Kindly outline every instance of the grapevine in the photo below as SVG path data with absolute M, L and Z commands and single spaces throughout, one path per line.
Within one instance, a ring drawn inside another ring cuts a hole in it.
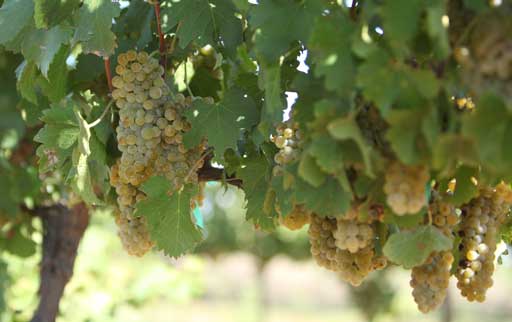
M 273 232 L 308 238 L 303 251 L 319 265 L 353 285 L 360 285 L 371 272 L 393 265 L 411 270 L 412 296 L 421 312 L 432 312 L 443 303 L 452 274 L 463 298 L 482 303 L 494 281 L 498 244 L 510 245 L 512 230 L 511 147 L 508 140 L 512 132 L 512 4 L 508 1 L 407 1 L 234 1 L 94 1 L 0 0 L 0 104 L 3 113 L 0 128 L 0 243 L 4 252 L 29 258 L 42 249 L 41 305 L 52 302 L 52 308 L 39 307 L 32 321 L 54 321 L 59 312 L 60 293 L 46 289 L 63 290 L 73 270 L 76 248 L 94 210 L 109 211 L 126 252 L 139 258 L 154 249 L 174 259 L 193 251 L 208 236 L 217 214 L 202 214 L 211 204 L 208 181 L 240 189 L 240 212 L 260 234 Z M 61 261 L 63 274 L 47 264 Z M 12 314 L 1 319 L 14 320 L 13 307 L 1 307 Z M 292 251 L 280 244 L 271 253 Z M 71 239 L 73 248 L 58 250 Z M 269 245 L 261 242 L 261 255 Z

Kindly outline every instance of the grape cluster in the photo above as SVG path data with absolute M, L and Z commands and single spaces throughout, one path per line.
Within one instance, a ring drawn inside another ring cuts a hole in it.
M 425 188 L 429 176 L 428 169 L 424 166 L 408 166 L 395 161 L 389 167 L 386 174 L 385 179 L 384 191 L 386 195 L 387 204 L 388 204 L 396 215 L 414 214 L 421 210 L 422 207 L 426 205 Z
M 455 49 L 455 57 L 462 66 L 462 78 L 473 92 L 477 94 L 482 94 L 490 89 L 501 92 L 508 101 L 512 101 L 512 83 L 509 81 L 512 77 L 512 39 L 509 32 L 512 27 L 512 23 L 510 20 L 510 12 L 505 10 L 502 12 L 495 11 L 491 13 L 484 19 L 479 19 L 477 24 L 472 28 L 468 43 L 464 46 Z
M 451 268 L 454 258 L 450 251 L 444 251 L 440 252 L 432 252 L 426 262 L 421 265 L 414 267 L 411 273 L 411 279 L 410 284 L 413 289 L 412 294 L 414 299 L 417 304 L 420 311 L 425 313 L 435 309 L 442 304 L 446 296 L 449 279 L 451 275 Z M 429 206 L 429 210 L 433 225 L 440 230 L 448 237 L 453 238 L 453 229 L 459 220 L 455 206 L 445 200 L 439 192 L 432 190 L 432 200 Z
M 333 234 L 336 241 L 336 246 L 340 249 L 347 250 L 351 253 L 355 253 L 360 250 L 370 245 L 373 241 L 375 234 L 370 224 L 364 223 L 360 223 L 355 220 L 348 220 L 344 218 L 338 218 L 337 223 L 337 229 Z
M 387 263 L 386 257 L 376 256 L 373 244 L 371 244 L 354 252 L 339 248 L 336 244 L 335 234 L 338 229 L 338 220 L 334 218 L 323 217 L 313 214 L 311 216 L 311 223 L 308 232 L 311 245 L 311 252 L 318 265 L 338 273 L 341 278 L 355 286 L 360 285 L 366 276 L 374 270 L 384 268 Z
M 494 269 L 494 262 L 497 240 L 497 236 L 499 227 L 503 222 L 509 212 L 512 199 L 512 191 L 509 186 L 502 183 L 493 188 L 487 187 L 480 189 L 479 195 L 466 204 L 462 208 L 462 218 L 459 230 L 459 234 L 462 239 L 459 248 L 459 254 L 460 260 L 456 274 L 458 282 L 457 286 L 460 290 L 462 295 L 470 301 L 484 302 L 487 289 L 491 287 L 493 283 L 492 276 Z
M 286 215 L 279 215 L 279 223 L 284 226 L 290 230 L 298 230 L 302 228 L 302 227 L 310 222 L 310 217 L 311 215 L 309 211 L 307 211 L 303 205 L 295 205 L 290 213 Z
M 417 304 L 420 311 L 426 313 L 438 307 L 444 301 L 449 283 L 450 272 L 454 257 L 450 251 L 445 251 L 441 252 L 435 252 L 431 254 L 425 263 L 412 269 L 410 285 L 413 289 L 412 294 L 414 299 Z
M 202 155 L 206 146 L 205 142 L 191 149 L 184 148 L 183 134 L 190 129 L 190 125 L 182 115 L 184 110 L 191 105 L 192 99 L 179 94 L 171 97 L 169 89 L 162 76 L 164 71 L 157 61 L 146 53 L 131 50 L 118 56 L 117 74 L 112 80 L 114 88 L 112 95 L 119 110 L 119 124 L 116 130 L 119 149 L 122 153 L 120 160 L 113 168 L 111 182 L 116 189 L 118 196 L 119 213 L 116 220 L 120 230 L 120 234 L 123 244 L 130 254 L 141 256 L 152 247 L 144 219 L 133 215 L 135 203 L 144 198 L 144 194 L 137 188 L 151 176 L 156 175 L 165 176 L 173 185 L 172 191 L 177 191 L 186 183 L 198 183 L 196 170 L 202 166 Z
M 282 171 L 282 166 L 293 162 L 297 160 L 300 152 L 299 148 L 301 136 L 300 131 L 298 128 L 298 123 L 294 122 L 291 119 L 283 123 L 278 124 L 276 127 L 276 135 L 271 137 L 271 141 L 275 144 L 279 151 L 275 154 L 274 159 L 277 165 L 274 167 L 273 172 L 274 175 L 279 175 Z

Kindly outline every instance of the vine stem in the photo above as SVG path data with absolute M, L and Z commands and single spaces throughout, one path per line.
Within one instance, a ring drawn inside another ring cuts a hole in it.
M 184 180 L 184 182 L 188 182 L 187 181 L 193 172 L 195 172 L 199 169 L 199 165 L 214 151 L 210 149 L 211 150 L 208 150 L 198 159 L 194 165 L 190 170 Z
M 96 120 L 92 122 L 87 125 L 87 128 L 92 128 L 99 124 L 102 120 L 107 114 L 113 104 L 114 100 L 112 98 L 102 113 Z
M 107 79 L 109 90 L 111 92 L 113 91 L 112 80 L 111 70 L 110 63 L 110 59 L 111 58 L 108 57 L 104 58 L 104 66 Z
M 157 30 L 159 38 L 160 63 L 161 66 L 166 70 L 167 61 L 166 48 L 164 36 L 161 26 L 161 13 L 160 2 L 156 1 L 154 5 L 157 25 Z
M 352 0 L 349 13 L 350 13 L 350 16 L 353 21 L 357 20 L 357 14 L 356 7 L 357 9 L 356 3 L 357 5 L 357 0 Z

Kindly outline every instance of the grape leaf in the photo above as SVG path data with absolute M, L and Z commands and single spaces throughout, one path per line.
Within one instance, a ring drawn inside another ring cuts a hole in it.
M 111 30 L 113 19 L 119 15 L 120 11 L 118 2 L 109 0 L 85 0 L 82 5 L 77 14 L 77 26 L 74 37 L 74 40 L 82 43 L 84 53 L 94 53 L 103 57 L 107 57 L 114 53 L 116 46 L 116 36 Z
M 292 42 L 301 40 L 305 42 L 308 40 L 311 28 L 313 24 L 314 1 L 304 1 L 300 2 L 288 1 L 263 0 L 251 8 L 249 19 L 250 26 L 255 30 L 255 34 L 254 39 L 256 52 L 268 63 L 272 63 L 277 62 L 277 59 L 286 52 Z
M 62 45 L 66 44 L 71 36 L 72 32 L 71 28 L 56 26 L 48 30 L 35 30 L 26 37 L 22 44 L 22 53 L 26 59 L 35 63 L 40 69 L 42 74 L 46 77 L 48 76 L 48 71 L 52 62 L 59 51 Z
M 446 59 L 450 54 L 451 50 L 448 37 L 448 29 L 444 27 L 442 21 L 442 17 L 446 14 L 445 5 L 445 1 L 433 1 L 429 8 L 427 8 L 426 25 L 427 31 L 430 37 L 434 42 L 434 52 L 437 58 L 442 59 Z
M 305 204 L 306 208 L 316 213 L 321 216 L 340 216 L 348 210 L 352 198 L 351 194 L 343 189 L 335 178 L 328 177 L 320 187 L 314 187 L 303 180 L 299 178 L 296 178 L 294 185 L 296 199 L 298 203 L 302 203 Z
M 325 181 L 327 176 L 320 168 L 316 163 L 314 158 L 311 155 L 304 153 L 300 161 L 298 169 L 298 173 L 304 180 L 310 184 L 315 187 L 320 187 Z
M 184 187 L 181 191 L 174 191 L 170 197 L 169 194 L 173 185 L 164 177 L 156 176 L 151 178 L 142 185 L 141 189 L 147 196 L 146 200 L 139 201 L 136 205 L 135 215 L 146 217 L 149 232 L 152 240 L 156 242 L 156 247 L 171 257 L 179 257 L 196 246 L 203 238 L 202 234 L 198 228 L 194 223 L 191 216 L 190 201 L 192 197 L 197 191 L 189 186 Z
M 177 35 L 179 39 L 179 46 L 183 48 L 187 47 L 190 42 L 196 40 L 200 45 L 213 44 L 211 45 L 222 44 L 233 57 L 236 53 L 236 49 L 242 41 L 242 21 L 236 17 L 238 10 L 231 0 L 183 0 L 169 7 L 163 9 L 168 15 L 168 27 L 163 31 L 168 31 L 179 23 L 182 23 L 177 31 Z
M 264 92 L 265 97 L 262 115 L 262 121 L 272 123 L 280 122 L 282 119 L 282 114 L 285 107 L 284 96 L 281 90 L 280 69 L 279 65 L 265 65 L 260 67 L 262 69 L 258 80 L 259 86 Z
M 386 52 L 382 50 L 377 50 L 370 55 L 364 63 L 359 66 L 356 83 L 362 90 L 365 98 L 374 102 L 385 117 L 391 105 L 398 96 L 400 89 L 400 76 L 393 68 L 390 55 Z
M 6 242 L 5 249 L 12 254 L 22 258 L 27 258 L 31 256 L 36 253 L 36 243 L 30 238 L 26 236 L 18 229 L 17 229 L 14 234 L 11 238 L 7 238 Z
M 21 32 L 23 28 L 29 24 L 33 15 L 34 9 L 34 5 L 33 1 L 19 0 L 5 0 L 2 7 L 0 9 L 0 44 L 3 45 L 15 39 L 17 35 Z
M 54 26 L 60 23 L 72 14 L 75 8 L 77 8 L 80 4 L 81 0 L 34 0 L 34 18 L 37 28 L 42 28 L 46 29 L 50 27 Z
M 199 144 L 203 137 L 208 137 L 208 144 L 214 148 L 221 157 L 226 149 L 231 148 L 236 149 L 236 143 L 240 136 L 240 130 L 243 128 L 249 128 L 256 124 L 258 119 L 258 112 L 253 101 L 250 97 L 244 97 L 244 93 L 237 88 L 233 88 L 228 91 L 220 102 L 212 105 L 201 100 L 195 101 L 193 107 L 186 111 L 187 120 L 192 124 L 191 130 L 184 135 L 184 142 L 186 146 L 191 147 Z
M 409 40 L 415 35 L 418 29 L 418 23 L 423 6 L 423 0 L 395 0 L 393 1 L 385 1 L 382 10 L 382 15 L 384 26 L 384 34 L 392 46 L 397 47 L 404 47 Z
M 34 104 L 38 103 L 36 90 L 37 68 L 35 64 L 31 62 L 27 62 L 26 60 L 20 64 L 16 70 L 17 80 L 17 86 L 18 90 L 23 98 Z
M 366 142 L 362 135 L 360 130 L 356 122 L 352 116 L 341 118 L 334 120 L 328 124 L 327 128 L 332 137 L 339 140 L 353 140 L 358 146 L 364 159 L 366 174 L 371 177 L 374 177 L 373 168 L 371 161 L 371 148 Z
M 479 174 L 479 169 L 463 165 L 458 168 L 453 176 L 456 181 L 455 189 L 452 195 L 445 196 L 447 200 L 457 207 L 463 204 L 468 202 L 477 195 L 479 190 L 477 185 L 473 182 L 472 178 L 478 178 Z M 452 178 L 448 178 L 440 182 L 439 189 L 440 191 L 444 191 L 448 190 L 448 186 L 449 182 Z
M 313 138 L 311 143 L 307 150 L 312 156 L 316 158 L 317 163 L 323 171 L 334 174 L 342 170 L 344 166 L 343 159 L 343 152 L 339 144 L 331 136 L 326 133 L 320 135 Z
M 502 173 L 506 174 L 512 162 L 512 149 L 509 143 L 509 139 L 512 129 L 512 114 L 507 108 L 503 100 L 499 97 L 492 94 L 488 94 L 481 97 L 478 103 L 478 107 L 475 112 L 468 115 L 464 118 L 462 128 L 462 133 L 474 142 L 483 166 L 497 173 Z
M 419 136 L 421 136 L 423 112 L 413 109 L 409 109 L 407 110 L 393 110 L 387 115 L 386 120 L 390 123 L 391 127 L 386 134 L 386 137 L 389 141 L 394 151 L 402 162 L 409 164 L 413 164 L 421 158 L 421 154 L 425 152 L 424 150 L 420 151 L 417 143 Z
M 66 96 L 68 88 L 68 68 L 66 62 L 66 60 L 69 54 L 69 48 L 66 46 L 62 46 L 58 53 L 55 56 L 49 67 L 47 78 L 39 78 L 39 84 L 44 94 L 48 97 L 51 102 L 58 102 Z
M 277 216 L 274 207 L 268 207 L 269 203 L 273 205 L 275 201 L 265 200 L 272 195 L 268 195 L 271 190 L 270 174 L 271 170 L 270 165 L 264 155 L 258 152 L 250 152 L 252 153 L 242 160 L 244 166 L 237 172 L 237 176 L 243 181 L 243 188 L 245 193 L 245 197 L 247 201 L 246 210 L 246 220 L 252 220 L 254 224 L 259 225 L 262 229 L 269 230 L 274 228 L 273 217 Z
M 406 268 L 411 268 L 422 264 L 433 251 L 440 251 L 451 250 L 453 241 L 436 228 L 430 225 L 428 226 L 421 226 L 412 231 L 404 231 L 391 235 L 387 241 L 383 249 L 384 254 L 389 260 Z
M 320 77 L 325 76 L 325 87 L 329 90 L 336 91 L 343 95 L 347 95 L 353 89 L 356 71 L 354 61 L 352 57 L 350 45 L 351 35 L 355 30 L 354 25 L 350 19 L 337 11 L 336 13 L 318 18 L 311 35 L 310 43 L 313 60 L 316 64 L 314 71 L 316 76 Z

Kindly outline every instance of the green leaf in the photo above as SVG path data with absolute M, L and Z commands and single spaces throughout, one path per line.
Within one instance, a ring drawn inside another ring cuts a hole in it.
M 331 136 L 326 133 L 320 135 L 313 138 L 311 144 L 307 150 L 309 154 L 316 158 L 316 162 L 321 169 L 325 172 L 333 174 L 337 173 L 342 170 L 344 166 L 343 159 L 343 152 L 340 145 Z
M 356 72 L 354 59 L 352 57 L 350 45 L 351 36 L 355 30 L 354 23 L 345 15 L 337 12 L 330 15 L 319 17 L 316 22 L 311 35 L 310 44 L 313 60 L 316 64 L 314 71 L 316 76 L 321 77 L 325 77 L 325 87 L 329 90 L 336 91 L 343 95 L 349 94 L 354 86 Z
M 0 44 L 4 45 L 9 42 L 14 40 L 24 27 L 30 24 L 34 9 L 34 5 L 33 1 L 21 0 L 5 0 L 0 10 Z
M 66 62 L 69 52 L 69 48 L 63 45 L 52 61 L 48 72 L 47 79 L 41 78 L 39 80 L 39 84 L 44 94 L 48 97 L 50 101 L 56 103 L 65 97 L 68 93 L 68 68 Z
M 231 0 L 183 0 L 163 10 L 168 13 L 169 24 L 165 31 L 168 31 L 179 23 L 181 23 L 180 27 L 177 32 L 180 47 L 184 48 L 188 46 L 190 42 L 196 41 L 202 46 L 209 44 L 214 45 L 223 44 L 230 54 L 235 55 L 237 46 L 242 43 L 242 21 L 236 17 L 238 10 Z
M 327 176 L 319 167 L 316 163 L 314 158 L 308 154 L 304 153 L 300 161 L 298 169 L 298 173 L 303 179 L 314 187 L 320 187 L 325 181 Z
M 418 149 L 417 142 L 421 132 L 422 113 L 415 109 L 409 109 L 407 110 L 393 110 L 388 114 L 387 119 L 391 126 L 387 132 L 386 137 L 389 141 L 393 149 L 401 161 L 407 164 L 414 164 L 420 157 L 420 151 Z
M 446 59 L 450 54 L 451 50 L 448 37 L 448 30 L 443 26 L 442 19 L 446 13 L 444 1 L 438 1 L 431 7 L 427 8 L 427 12 L 426 23 L 427 31 L 431 39 L 433 39 L 434 45 L 434 52 L 437 58 L 442 59 Z
M 21 63 L 16 70 L 17 80 L 18 78 L 17 85 L 18 90 L 23 98 L 34 104 L 37 104 L 36 82 L 37 78 L 37 68 L 35 64 L 31 62 L 27 62 L 26 60 Z
M 473 182 L 472 178 L 478 179 L 479 175 L 479 170 L 476 168 L 465 166 L 460 166 L 456 171 L 452 178 L 449 178 L 440 182 L 440 191 L 444 191 L 448 190 L 448 184 L 451 179 L 456 179 L 456 184 L 455 189 L 452 195 L 446 196 L 446 200 L 455 205 L 455 206 L 459 206 L 470 201 L 474 197 L 477 195 L 479 190 L 477 185 Z
M 260 88 L 264 90 L 265 96 L 264 105 L 262 115 L 262 122 L 266 121 L 272 124 L 278 122 L 282 121 L 283 111 L 286 105 L 284 101 L 284 96 L 281 90 L 280 67 L 279 65 L 266 65 L 261 67 L 261 72 L 258 80 Z
M 60 23 L 64 20 L 71 15 L 75 8 L 79 7 L 81 0 L 34 0 L 35 7 L 34 12 L 34 18 L 37 28 L 42 28 L 46 29 L 50 27 L 54 26 Z
M 277 216 L 274 207 L 265 207 L 266 205 L 265 201 L 271 187 L 270 176 L 271 168 L 267 160 L 264 155 L 256 152 L 254 152 L 242 160 L 244 166 L 237 172 L 237 176 L 243 181 L 243 187 L 247 203 L 246 219 L 253 221 L 254 224 L 259 225 L 262 229 L 269 230 L 274 228 L 273 218 Z
M 307 209 L 316 213 L 321 216 L 332 216 L 332 217 L 344 215 L 349 208 L 352 196 L 351 194 L 343 189 L 336 178 L 328 177 L 324 184 L 319 187 L 314 187 L 301 179 L 297 177 L 294 184 L 295 194 L 297 202 L 305 205 Z
M 301 41 L 305 42 L 308 40 L 315 13 L 314 2 L 309 0 L 299 2 L 291 1 L 284 1 L 262 0 L 257 5 L 252 7 L 251 13 L 249 19 L 249 24 L 255 31 L 254 39 L 256 52 L 268 63 L 277 62 L 278 58 L 287 52 L 291 43 L 295 41 Z
M 418 29 L 419 21 L 423 5 L 423 0 L 395 0 L 393 1 L 385 1 L 382 10 L 382 17 L 384 21 L 384 34 L 392 46 L 400 47 L 405 45 L 405 43 L 414 37 Z
M 411 268 L 422 264 L 432 252 L 450 250 L 452 246 L 452 240 L 444 235 L 441 231 L 434 227 L 429 225 L 430 226 L 420 226 L 415 230 L 396 233 L 390 236 L 383 249 L 384 254 L 389 260 L 406 268 Z
M 80 130 L 78 122 L 74 113 L 71 101 L 63 101 L 62 103 L 53 105 L 51 109 L 44 110 L 42 120 L 45 124 L 34 137 L 34 141 L 38 142 L 42 144 L 37 150 L 37 154 L 40 159 L 40 171 L 44 173 L 49 170 L 55 168 L 59 168 L 70 159 L 74 148 L 80 135 Z M 49 152 L 57 161 L 57 163 L 49 162 L 48 157 Z
M 339 118 L 333 121 L 328 124 L 327 128 L 332 137 L 338 140 L 353 140 L 358 146 L 364 159 L 366 174 L 371 177 L 374 177 L 373 168 L 371 161 L 371 148 L 366 142 L 356 122 L 352 116 L 347 116 L 349 117 Z
M 158 249 L 163 250 L 164 253 L 172 257 L 179 257 L 196 246 L 203 238 L 202 234 L 191 218 L 190 200 L 196 191 L 188 186 L 184 187 L 181 191 L 175 191 L 169 196 L 172 186 L 170 182 L 163 177 L 156 176 L 151 178 L 142 185 L 141 190 L 147 195 L 146 199 L 141 201 L 136 204 L 136 208 L 135 215 L 145 217 L 151 238 L 155 242 Z
M 512 159 L 512 146 L 508 143 L 512 128 L 512 112 L 509 111 L 503 100 L 500 97 L 488 94 L 481 97 L 477 105 L 478 107 L 475 112 L 468 115 L 464 118 L 462 128 L 462 133 L 474 142 L 483 166 L 491 170 L 496 173 L 508 173 Z
M 111 30 L 112 23 L 113 19 L 119 15 L 120 11 L 118 2 L 109 0 L 85 0 L 78 12 L 76 20 L 77 27 L 74 36 L 74 40 L 82 43 L 84 53 L 94 53 L 103 57 L 107 57 L 113 54 L 116 47 L 116 36 Z
M 407 69 L 407 76 L 418 91 L 422 96 L 428 99 L 431 99 L 436 97 L 438 93 L 440 85 L 438 80 L 432 71 L 428 70 L 412 69 Z
M 7 239 L 6 244 L 6 250 L 10 253 L 16 256 L 23 258 L 28 258 L 36 253 L 36 243 L 31 239 L 23 235 L 18 228 L 15 233 L 12 237 Z
M 192 124 L 192 129 L 184 135 L 184 142 L 187 147 L 191 147 L 199 144 L 203 137 L 208 138 L 208 144 L 214 148 L 221 157 L 228 148 L 236 149 L 236 144 L 240 136 L 240 130 L 243 128 L 249 128 L 256 124 L 258 120 L 258 112 L 253 101 L 250 97 L 244 97 L 244 93 L 240 90 L 236 88 L 231 88 L 225 95 L 221 102 L 212 105 L 207 103 L 202 100 L 195 101 L 193 107 L 186 111 L 187 120 Z
M 368 58 L 358 69 L 357 84 L 362 90 L 365 98 L 374 102 L 385 117 L 387 112 L 398 95 L 400 90 L 400 76 L 392 65 L 390 55 L 386 52 L 382 50 L 378 50 L 371 54 Z
M 45 77 L 47 77 L 50 66 L 62 45 L 66 44 L 71 36 L 72 32 L 71 28 L 56 26 L 49 30 L 35 30 L 27 37 L 25 39 L 22 44 L 22 52 L 25 58 L 30 61 L 35 62 Z

